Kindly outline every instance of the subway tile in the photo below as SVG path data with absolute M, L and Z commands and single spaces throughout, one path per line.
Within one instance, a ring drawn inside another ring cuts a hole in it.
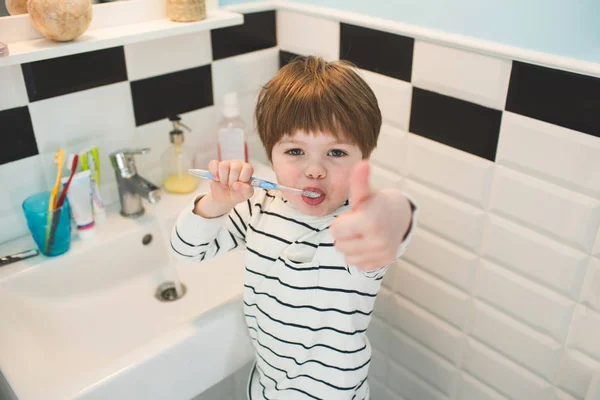
M 475 103 L 487 107 L 502 110 L 505 105 L 512 63 L 508 60 L 483 55 L 470 51 L 466 51 L 418 40 L 415 42 L 412 83 L 417 87 Z
M 353 62 L 360 68 L 408 82 L 411 81 L 413 58 L 414 39 L 395 34 L 349 24 L 343 23 L 340 26 L 340 41 L 339 58 Z
M 371 155 L 370 160 L 374 163 L 401 174 L 405 174 L 405 163 L 407 147 L 406 142 L 407 132 L 384 123 L 381 128 L 380 134 L 378 140 L 377 146 Z
M 598 256 L 600 257 L 600 226 L 597 234 L 595 244 L 592 253 L 593 255 Z
M 367 336 L 373 348 L 377 349 L 384 354 L 388 354 L 389 347 L 392 330 L 382 319 L 377 316 L 372 317 L 372 318 L 367 331 Z
M 600 363 L 581 353 L 567 348 L 563 356 L 555 384 L 567 392 L 575 396 L 579 399 L 587 399 L 586 394 L 595 370 L 600 370 Z
M 373 348 L 372 352 L 371 361 L 369 368 L 369 377 L 373 377 L 382 381 L 386 381 L 388 374 L 388 369 L 387 354 L 382 354 L 378 349 Z
M 420 307 L 397 295 L 392 295 L 390 301 L 386 303 L 386 307 L 385 312 L 388 323 L 419 342 L 452 363 L 458 362 L 464 338 L 462 331 L 458 330 L 451 325 L 434 316 Z M 394 346 L 391 342 L 389 346 Z
M 566 338 L 575 303 L 533 282 L 519 276 L 484 259 L 478 273 L 477 291 L 476 296 L 530 326 L 562 343 Z
M 497 146 L 500 129 L 502 111 L 497 110 L 434 92 L 414 87 L 412 95 L 412 103 L 410 119 L 410 132 L 436 141 L 491 161 L 495 160 Z
M 29 235 L 29 231 L 27 225 L 22 209 L 20 207 L 17 209 L 11 210 L 7 212 L 0 212 L 0 224 L 4 229 L 0 230 L 0 243 L 8 242 L 18 237 Z M 34 193 L 33 189 L 31 194 Z
M 51 98 L 67 94 L 128 80 L 123 46 L 111 48 L 22 64 L 22 69 L 27 89 L 29 100 L 32 102 Z
M 409 179 L 404 179 L 404 191 L 414 197 L 419 204 L 421 209 L 419 223 L 424 227 L 433 231 L 446 239 L 463 246 L 475 253 L 479 253 L 484 224 L 484 211 L 449 196 L 440 192 L 429 188 L 414 181 Z M 461 221 L 460 225 L 456 221 Z
M 395 292 L 403 296 L 442 319 L 462 330 L 466 321 L 470 303 L 470 299 L 469 295 L 449 285 L 403 260 L 399 260 L 399 268 L 395 273 L 392 288 Z
M 383 122 L 400 129 L 404 131 L 408 131 L 410 115 L 411 105 L 412 87 L 409 83 L 384 76 L 365 70 L 360 70 L 359 73 L 366 82 L 371 88 L 376 96 L 382 114 Z
M 587 272 L 581 300 L 583 304 L 587 305 L 599 312 L 600 312 L 600 259 L 596 258 L 591 258 Z
M 196 33 L 128 44 L 124 46 L 126 64 L 129 80 L 138 80 L 201 66 L 211 63 L 212 59 L 210 36 L 208 31 Z
M 415 374 L 421 379 L 437 389 L 450 398 L 456 389 L 458 375 L 458 371 L 456 367 L 449 362 L 409 337 L 397 331 L 392 333 L 391 341 L 393 344 L 390 348 L 389 357 L 397 363 L 401 365 Z
M 488 214 L 486 223 L 481 255 L 485 257 L 499 263 L 516 272 L 553 289 L 574 300 L 578 300 L 582 287 L 589 258 L 588 255 L 522 226 L 492 214 Z
M 600 400 L 600 369 L 597 369 L 588 388 L 588 391 L 586 395 L 586 400 Z
M 388 316 L 388 310 L 390 306 L 391 306 L 393 302 L 392 297 L 393 296 L 391 290 L 383 286 L 378 293 L 375 303 L 373 312 L 373 316 L 380 318 L 381 320 L 389 323 Z
M 576 308 L 568 341 L 569 346 L 582 352 L 600 361 L 600 313 L 597 312 L 583 305 L 578 305 Z
M 277 45 L 283 50 L 301 55 L 314 55 L 323 57 L 327 61 L 339 60 L 340 38 L 340 23 L 332 20 L 327 19 L 284 10 L 279 10 L 276 17 L 277 23 Z
M 375 189 L 394 188 L 398 189 L 401 187 L 402 177 L 398 174 L 391 172 L 377 166 L 372 165 L 370 169 L 370 186 Z
M 293 58 L 297 57 L 301 56 L 300 55 L 293 53 L 287 51 L 279 50 L 279 68 L 281 68 L 289 63 Z
M 68 152 L 76 152 L 93 145 L 98 145 L 101 159 L 101 191 L 107 183 L 115 180 L 115 175 L 108 158 L 109 153 L 123 147 L 130 147 L 134 128 L 134 121 L 131 94 L 128 82 L 124 82 L 106 86 L 32 103 L 29 105 L 39 149 L 44 165 L 51 165 L 53 153 L 59 148 L 63 148 Z M 43 169 L 43 173 L 49 185 L 54 184 L 55 172 L 51 169 Z M 105 114 L 105 118 L 98 117 Z
M 3 127 L 4 136 L 0 150 L 0 165 L 6 164 L 14 161 L 33 156 L 38 154 L 38 146 L 34 132 L 30 110 L 27 106 L 24 106 L 0 111 L 0 127 Z
M 569 189 L 600 198 L 600 175 L 596 172 L 600 170 L 600 141 L 596 138 L 586 134 L 510 112 L 505 112 L 503 116 L 496 162 L 556 183 Z
M 397 363 L 391 362 L 390 365 L 390 371 L 387 383 L 387 386 L 407 399 L 430 400 L 446 400 L 450 399 L 419 378 L 413 373 Z
M 555 400 L 577 400 L 576 398 L 559 389 L 555 389 L 555 394 L 553 398 Z
M 0 111 L 25 106 L 27 105 L 28 99 L 24 79 L 20 65 L 14 65 L 10 66 L 0 67 L 0 85 L 2 88 L 2 94 L 0 97 Z
M 421 228 L 417 227 L 411 242 L 402 258 L 408 260 L 412 263 L 465 291 L 471 294 L 474 289 L 475 275 L 479 263 L 479 259 L 477 255 L 471 252 L 467 251 L 440 237 Z
M 204 66 L 153 77 L 130 82 L 136 126 L 167 118 L 172 115 L 188 112 L 213 105 L 213 94 L 211 64 Z
M 383 400 L 405 400 L 396 394 L 391 392 L 385 384 L 379 381 L 375 378 L 369 377 L 368 385 L 369 384 L 370 397 L 374 399 Z
M 238 92 L 238 98 L 244 95 L 249 95 L 256 96 L 263 85 L 267 83 L 278 72 L 278 58 L 279 54 L 277 49 L 267 49 L 216 61 L 212 65 L 212 78 L 215 106 L 222 107 L 224 95 L 230 92 Z
M 468 373 L 484 382 L 501 393 L 514 400 L 545 400 L 550 399 L 554 391 L 552 385 L 520 366 L 472 339 L 469 339 L 463 362 L 463 367 Z
M 576 248 L 587 252 L 591 251 L 600 222 L 600 201 L 574 192 L 530 176 L 514 171 L 502 166 L 496 166 L 494 182 L 492 186 L 492 194 L 490 210 L 524 224 L 556 239 L 563 241 Z
M 456 398 L 458 400 L 506 400 L 506 397 L 502 395 L 482 382 L 463 371 L 462 373 Z
M 211 37 L 213 60 L 218 60 L 229 57 L 247 53 L 277 46 L 276 27 L 276 21 L 275 10 L 244 14 L 244 24 L 242 25 L 217 29 L 211 31 Z
M 562 348 L 561 344 L 525 325 L 497 311 L 493 308 L 476 300 L 474 312 L 468 331 L 469 335 L 490 346 L 500 353 L 537 374 L 549 382 L 553 381 L 560 364 Z
M 493 175 L 493 169 L 494 163 L 471 154 L 460 151 L 435 141 L 410 133 L 407 138 L 406 163 L 407 176 L 415 180 L 427 183 L 443 191 L 483 209 L 487 208 Z
M 600 78 L 592 77 L 530 64 L 514 61 L 512 69 L 506 106 L 506 110 L 578 131 L 600 137 L 600 115 L 597 111 L 600 107 Z

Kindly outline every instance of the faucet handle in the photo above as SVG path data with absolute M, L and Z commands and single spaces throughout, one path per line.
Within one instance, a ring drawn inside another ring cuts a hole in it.
M 114 169 L 120 171 L 124 177 L 128 177 L 133 175 L 137 173 L 137 169 L 135 163 L 134 155 L 142 154 L 147 154 L 150 150 L 150 148 L 125 148 L 112 152 L 109 156 Z

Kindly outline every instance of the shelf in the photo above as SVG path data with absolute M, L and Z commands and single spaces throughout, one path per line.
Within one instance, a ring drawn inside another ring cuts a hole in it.
M 65 56 L 144 41 L 158 39 L 178 35 L 193 33 L 243 24 L 243 14 L 222 10 L 216 10 L 208 13 L 207 18 L 201 21 L 193 22 L 174 22 L 165 18 L 131 24 L 120 25 L 86 31 L 83 35 L 71 42 L 57 42 L 44 38 L 12 42 L 8 43 L 10 56 L 0 57 L 0 67 Z

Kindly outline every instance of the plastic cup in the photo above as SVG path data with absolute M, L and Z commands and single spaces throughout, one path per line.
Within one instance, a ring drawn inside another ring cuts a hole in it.
M 48 212 L 48 207 L 50 196 L 50 192 L 40 192 L 29 197 L 23 202 L 22 206 L 28 227 L 39 250 L 43 254 L 47 256 L 57 256 L 69 251 L 71 240 L 71 229 L 70 210 L 68 202 L 66 198 L 62 206 L 52 211 Z

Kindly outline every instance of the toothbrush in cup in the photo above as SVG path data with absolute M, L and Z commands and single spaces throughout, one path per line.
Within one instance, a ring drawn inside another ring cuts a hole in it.
M 309 198 L 316 198 L 321 197 L 321 194 L 312 191 L 293 188 L 289 187 L 265 180 L 259 178 L 251 177 L 249 184 L 254 187 L 259 188 L 270 190 L 283 190 L 294 193 L 302 195 Z M 191 174 L 198 177 L 212 180 L 216 182 L 219 182 L 209 171 L 201 169 L 191 169 L 187 172 Z

